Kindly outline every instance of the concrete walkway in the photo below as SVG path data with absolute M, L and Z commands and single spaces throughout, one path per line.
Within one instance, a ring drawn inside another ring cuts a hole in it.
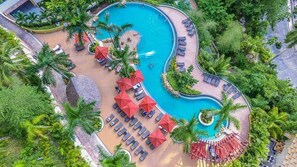
M 196 58 L 198 51 L 198 47 L 197 35 L 190 37 L 187 34 L 186 29 L 182 23 L 182 21 L 188 17 L 176 9 L 164 6 L 163 6 L 159 8 L 170 18 L 174 25 L 176 30 L 177 36 L 181 37 L 182 36 L 186 36 L 186 40 L 187 44 L 186 49 L 185 56 L 177 56 L 176 59 L 177 62 L 184 62 L 186 68 L 193 64 L 194 69 L 192 74 L 199 82 L 193 86 L 194 89 L 199 90 L 202 94 L 211 96 L 221 100 L 221 93 L 223 89 L 223 85 L 228 83 L 222 79 L 218 87 L 213 86 L 204 82 L 203 81 L 203 73 L 198 66 L 196 62 Z M 239 134 L 244 139 L 248 140 L 249 128 L 250 122 L 249 124 L 249 119 L 250 109 L 248 107 L 239 110 L 231 115 L 235 116 L 240 122 L 241 129 L 237 130 L 232 123 L 230 129 L 235 132 Z M 244 98 L 241 96 L 235 100 L 234 103 L 237 103 L 248 106 L 248 105 Z M 234 94 L 233 93 L 229 95 L 230 99 Z

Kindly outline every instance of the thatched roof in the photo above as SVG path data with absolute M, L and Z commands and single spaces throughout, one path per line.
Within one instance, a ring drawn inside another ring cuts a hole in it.
M 288 154 L 287 154 L 285 159 L 284 160 L 282 165 L 285 167 L 291 167 L 296 166 L 297 162 L 297 136 L 296 134 L 295 138 L 290 146 L 288 150 Z
M 101 100 L 101 96 L 100 92 L 97 87 L 96 83 L 91 79 L 88 77 L 82 75 L 78 75 L 78 76 L 71 78 L 66 88 L 66 95 L 68 100 L 71 105 L 75 106 L 78 99 L 81 97 L 87 102 L 90 103 L 88 102 L 96 101 L 95 109 L 99 109 L 100 102 Z

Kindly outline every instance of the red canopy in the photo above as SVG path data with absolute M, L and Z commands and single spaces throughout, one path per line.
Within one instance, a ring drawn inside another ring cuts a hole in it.
M 131 100 L 125 91 L 123 91 L 120 93 L 114 98 L 116 102 L 120 108 L 124 107 L 126 105 L 131 102 Z
M 160 129 L 156 129 L 155 131 L 150 134 L 149 138 L 152 144 L 155 148 L 162 144 L 162 143 L 166 141 L 166 139 L 164 135 L 161 131 Z
M 106 59 L 108 54 L 108 47 L 103 47 L 97 46 L 95 50 L 95 58 L 98 59 Z
M 140 70 L 136 70 L 134 74 L 132 74 L 132 76 L 130 78 L 132 84 L 135 85 L 138 83 L 142 82 L 144 79 L 144 78 Z
M 174 127 L 176 124 L 170 117 L 168 114 L 164 114 L 166 115 L 163 117 L 159 123 L 159 127 L 160 126 L 168 132 L 171 132 Z
M 145 96 L 139 105 L 140 108 L 147 112 L 149 112 L 156 106 L 156 102 L 150 97 L 149 96 Z
M 139 109 L 137 105 L 131 101 L 131 102 L 121 108 L 126 114 L 127 116 L 131 118 L 138 110 Z
M 117 82 L 117 86 L 118 85 L 121 91 L 125 91 L 133 87 L 133 86 L 129 78 L 121 78 L 123 79 L 119 79 Z
M 195 142 L 197 143 L 192 143 L 190 148 L 191 152 L 190 150 L 191 155 L 191 159 L 197 159 L 195 160 L 201 159 L 205 159 L 207 155 L 206 150 L 206 143 L 202 142 Z
M 89 41 L 88 37 L 86 33 L 83 33 L 83 42 L 85 42 L 85 43 Z M 78 34 L 76 34 L 78 33 L 74 34 L 74 40 L 75 44 L 77 44 L 79 40 L 78 38 Z

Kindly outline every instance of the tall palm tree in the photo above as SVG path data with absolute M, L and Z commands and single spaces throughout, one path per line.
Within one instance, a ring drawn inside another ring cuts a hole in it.
M 9 86 L 10 85 L 12 81 L 11 77 L 12 77 L 14 73 L 20 73 L 25 66 L 26 65 L 25 61 L 26 57 L 22 54 L 21 53 L 21 48 L 18 46 L 14 47 L 14 46 L 8 44 L 8 42 L 4 42 L 6 43 L 3 43 L 1 48 L 0 49 L 0 87 L 7 86 Z
M 283 132 L 282 127 L 284 127 L 285 126 L 287 122 L 286 122 L 288 117 L 288 113 L 284 112 L 279 112 L 278 108 L 277 107 L 273 107 L 267 114 L 268 114 L 267 121 L 268 126 L 267 126 L 271 137 L 275 139 L 277 139 L 278 136 L 283 135 Z
M 27 22 L 27 15 L 22 12 L 18 12 L 15 17 L 16 17 L 16 23 L 22 25 L 26 24 Z
M 104 151 L 101 147 L 98 147 L 100 152 L 100 161 L 102 166 L 105 167 L 136 167 L 136 164 L 129 161 L 129 156 L 125 152 L 121 150 L 121 144 L 120 144 L 115 147 L 114 154 L 112 155 L 110 155 Z
M 40 16 L 38 15 L 34 12 L 29 12 L 27 16 L 27 18 L 30 22 L 31 23 L 35 23 L 36 24 L 40 22 Z
M 119 26 L 112 24 L 109 23 L 109 13 L 105 13 L 105 16 L 104 21 L 99 21 L 97 25 L 97 28 L 102 29 L 108 32 L 110 38 L 114 46 L 114 48 L 119 48 L 120 46 L 119 42 L 120 36 L 124 32 L 128 29 L 132 27 L 132 24 L 124 24 L 120 26 Z
M 130 64 L 132 63 L 137 64 L 139 63 L 139 58 L 136 57 L 136 51 L 129 51 L 129 46 L 128 48 L 127 44 L 123 50 L 115 49 L 117 48 L 112 48 L 110 52 L 113 56 L 115 58 L 111 61 L 111 65 L 114 69 L 115 68 L 119 65 L 123 66 L 122 67 L 120 72 L 120 76 L 123 77 L 130 77 L 131 73 L 135 72 L 134 71 Z
M 288 48 L 291 48 L 297 44 L 297 29 L 295 29 L 287 33 L 285 41 L 285 43 L 288 43 Z
M 72 75 L 67 69 L 67 67 L 71 66 L 71 65 L 68 59 L 68 55 L 64 53 L 59 54 L 57 55 L 50 49 L 48 44 L 45 44 L 41 50 L 37 55 L 38 59 L 36 64 L 32 64 L 28 69 L 29 74 L 30 73 L 37 73 L 42 70 L 42 80 L 43 84 L 50 85 L 55 85 L 56 83 L 52 71 L 53 70 L 62 75 L 63 77 L 64 78 L 69 79 Z
M 31 121 L 27 120 L 21 125 L 25 130 L 27 135 L 27 141 L 29 142 L 33 142 L 36 137 L 40 137 L 46 139 L 47 137 L 44 133 L 52 128 L 50 127 L 52 126 L 47 126 L 41 125 L 41 121 L 47 116 L 43 114 L 38 116 L 37 116 L 32 119 Z
M 68 103 L 63 104 L 64 109 L 66 113 L 67 122 L 67 133 L 68 131 L 70 137 L 73 138 L 74 136 L 74 131 L 77 126 L 81 126 L 83 130 L 90 134 L 97 130 L 101 129 L 101 124 L 100 127 L 94 126 L 99 122 L 101 123 L 99 118 L 100 114 L 100 111 L 94 111 L 94 109 L 95 101 L 90 103 L 85 102 L 85 100 L 81 98 L 79 98 L 76 104 L 76 106 L 72 106 Z
M 216 123 L 215 128 L 215 129 L 219 129 L 224 121 L 227 120 L 228 120 L 234 124 L 237 129 L 241 128 L 240 127 L 240 124 L 238 120 L 233 116 L 231 116 L 231 113 L 235 112 L 239 109 L 245 108 L 247 106 L 238 104 L 233 104 L 233 100 L 232 99 L 228 99 L 228 97 L 226 93 L 222 92 L 222 108 L 218 109 L 209 109 L 205 110 L 206 112 L 211 114 L 212 116 L 217 115 L 219 116 L 219 118 Z
M 178 142 L 179 141 L 183 142 L 183 152 L 188 153 L 190 152 L 190 146 L 192 143 L 197 141 L 199 136 L 203 135 L 207 135 L 208 134 L 204 131 L 198 131 L 196 127 L 199 123 L 198 119 L 195 115 L 188 121 L 184 119 L 175 120 L 176 122 L 178 127 L 173 130 L 170 135 L 174 142 Z

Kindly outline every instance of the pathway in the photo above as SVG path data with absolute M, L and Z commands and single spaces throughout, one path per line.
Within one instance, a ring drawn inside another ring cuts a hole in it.
M 179 62 L 184 62 L 186 68 L 193 64 L 194 68 L 192 75 L 200 81 L 196 84 L 195 84 L 193 88 L 202 92 L 202 94 L 211 96 L 221 100 L 221 94 L 223 85 L 227 83 L 222 79 L 218 87 L 213 86 L 204 82 L 203 81 L 203 72 L 199 68 L 196 62 L 196 58 L 198 51 L 198 45 L 197 36 L 195 35 L 191 37 L 187 36 L 187 32 L 185 27 L 181 22 L 188 17 L 176 9 L 164 6 L 163 6 L 159 7 L 171 20 L 173 23 L 177 32 L 177 36 L 186 36 L 186 40 L 187 44 L 186 49 L 186 53 L 184 57 L 180 56 L 177 56 L 176 61 Z M 238 110 L 236 113 L 232 114 L 240 121 L 241 127 L 238 131 L 231 123 L 230 129 L 238 134 L 245 139 L 248 140 L 249 126 L 249 117 L 250 111 L 248 107 L 247 108 Z M 244 105 L 248 105 L 244 98 L 241 96 L 233 102 Z M 234 95 L 232 94 L 228 96 L 231 98 Z

